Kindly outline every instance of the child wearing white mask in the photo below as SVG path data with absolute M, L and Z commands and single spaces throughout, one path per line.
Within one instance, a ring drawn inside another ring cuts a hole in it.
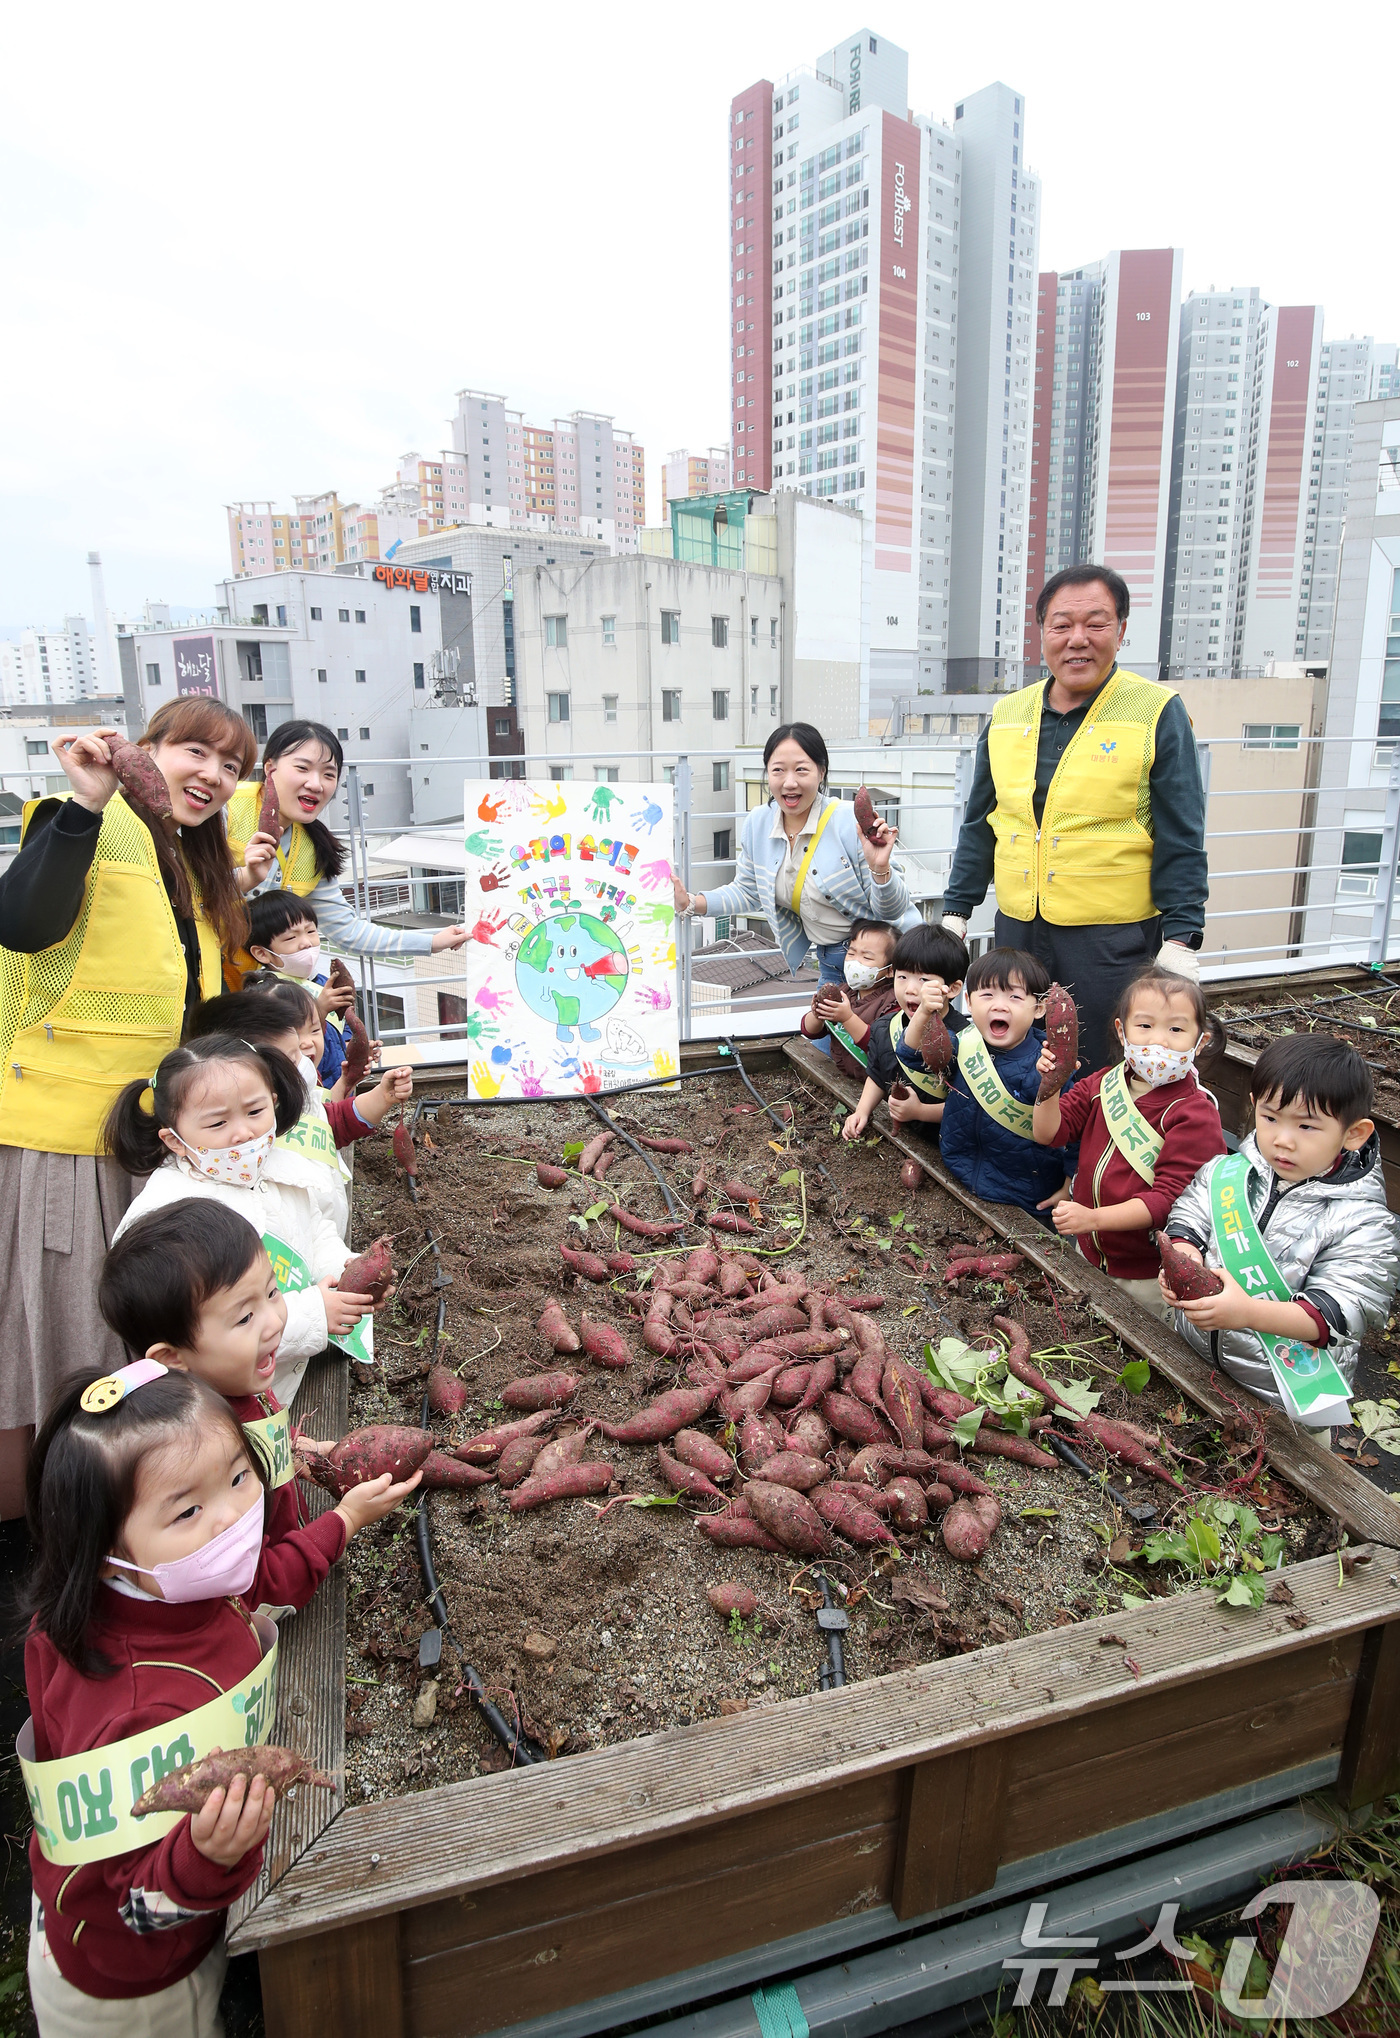
M 114 1234 L 114 1240 L 151 1211 L 188 1197 L 209 1196 L 244 1215 L 263 1239 L 287 1297 L 287 1321 L 272 1385 L 281 1405 L 290 1405 L 309 1361 L 332 1338 L 345 1338 L 374 1306 L 372 1296 L 342 1293 L 335 1283 L 352 1252 L 302 1179 L 290 1179 L 275 1141 L 301 1118 L 305 1107 L 305 1085 L 293 1062 L 276 1049 L 217 1032 L 191 1041 L 167 1054 L 151 1078 L 130 1083 L 119 1094 L 104 1130 L 105 1147 L 131 1175 L 148 1177 Z
M 874 1024 L 899 1009 L 894 987 L 893 957 L 900 931 L 894 924 L 859 918 L 851 926 L 843 968 L 845 987 L 833 983 L 820 985 L 807 1012 L 803 1014 L 799 1027 L 808 1039 L 827 1042 L 834 1067 L 854 1081 L 863 1082 L 867 1074 L 868 1044 Z
M 343 1015 L 354 1000 L 353 987 L 332 985 L 323 963 L 317 914 L 306 898 L 283 888 L 257 893 L 245 903 L 248 920 L 248 953 L 261 972 L 270 971 L 305 984 L 315 1001 L 324 1030 L 321 1043 L 312 1053 L 323 1086 L 330 1089 L 338 1080 L 345 1055 Z M 238 974 L 235 970 L 227 980 L 237 989 Z M 245 989 L 251 978 L 251 971 L 242 979 Z
M 1205 1163 L 1225 1152 L 1218 1107 L 1196 1076 L 1200 1061 L 1217 1058 L 1227 1044 L 1223 1026 L 1208 1009 L 1199 985 L 1154 965 L 1129 984 L 1119 1002 L 1114 1024 L 1124 1061 L 1087 1076 L 1064 1093 L 1033 1106 L 1033 1136 L 1039 1144 L 1059 1147 L 1079 1141 L 1079 1160 L 1071 1197 L 1050 1212 L 1059 1234 L 1078 1239 L 1080 1252 L 1160 1320 L 1170 1323 L 1172 1312 L 1159 1287 L 1154 1231 L 1165 1224 L 1173 1202 Z M 1048 1046 L 1037 1064 L 1043 1074 L 1052 1071 L 1055 1059 Z

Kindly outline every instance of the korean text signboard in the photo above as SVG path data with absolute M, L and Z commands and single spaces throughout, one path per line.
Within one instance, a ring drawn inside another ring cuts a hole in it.
M 210 634 L 174 639 L 172 644 L 178 693 L 182 695 L 206 695 L 217 698 L 219 691 L 214 637 Z

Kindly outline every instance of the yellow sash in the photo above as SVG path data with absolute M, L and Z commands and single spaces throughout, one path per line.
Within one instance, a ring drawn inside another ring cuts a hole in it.
M 346 1172 L 335 1145 L 334 1136 L 327 1118 L 309 1107 L 291 1128 L 274 1142 L 281 1149 L 297 1153 L 328 1168 L 346 1180 Z
M 929 1100 L 937 1102 L 946 1099 L 948 1092 L 947 1083 L 942 1075 L 923 1069 L 916 1069 L 900 1060 L 901 1075 L 916 1089 Z M 891 1046 L 896 1051 L 905 1031 L 905 1015 L 900 1011 L 891 1016 L 890 1027 Z
M 264 1649 L 260 1663 L 234 1686 L 192 1711 L 163 1724 L 92 1751 L 41 1762 L 34 1760 L 33 1719 L 26 1720 L 15 1745 L 42 1855 L 56 1865 L 82 1866 L 148 1847 L 169 1833 L 186 1813 L 153 1813 L 137 1820 L 130 1809 L 148 1788 L 176 1768 L 187 1766 L 220 1749 L 259 1746 L 268 1740 L 275 1712 L 278 1646 L 275 1624 L 255 1615 L 253 1619 Z
M 273 1490 L 290 1483 L 294 1475 L 290 1437 L 289 1411 L 280 1409 L 275 1412 L 241 1425 L 245 1433 L 259 1442 L 270 1470 L 269 1485 Z
M 792 900 L 790 909 L 795 916 L 800 918 L 800 901 L 807 874 L 827 823 L 839 803 L 835 798 L 830 798 L 823 812 L 800 864 L 794 884 Z
M 957 1054 L 958 1064 L 974 1099 L 994 1120 L 1019 1137 L 1030 1140 L 1032 1136 L 1032 1107 L 1013 1098 L 1000 1078 L 985 1043 L 975 1027 L 969 1023 L 958 1035 Z
M 1155 1164 L 1164 1144 L 1162 1137 L 1145 1119 L 1131 1094 L 1123 1065 L 1117 1063 L 1106 1072 L 1100 1087 L 1099 1098 L 1108 1132 L 1116 1150 L 1150 1188 L 1155 1183 Z M 1102 1162 L 1095 1175 L 1095 1190 L 1102 1170 Z

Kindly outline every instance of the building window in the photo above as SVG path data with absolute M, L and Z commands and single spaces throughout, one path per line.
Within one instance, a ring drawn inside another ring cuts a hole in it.
M 425 690 L 425 665 L 421 662 L 415 662 L 413 666 L 413 682 L 416 690 Z
M 262 703 L 244 703 L 243 713 L 255 738 L 260 742 L 265 741 L 268 733 L 266 706 Z
M 44 757 L 48 754 L 49 748 L 48 744 L 42 740 L 26 739 L 25 749 L 27 757 Z
M 601 618 L 602 632 L 602 641 L 605 646 L 614 646 L 616 641 L 615 631 L 616 625 L 616 616 L 608 615 Z
M 716 648 L 727 648 L 728 640 L 728 628 L 729 620 L 727 616 L 712 616 L 712 645 Z
M 283 604 L 278 604 L 276 610 L 277 622 L 279 627 L 286 627 L 287 623 L 287 607 Z
M 712 767 L 712 782 L 713 790 L 717 792 L 724 792 L 730 790 L 730 765 L 728 761 L 714 763 Z
M 312 606 L 309 611 L 309 616 L 312 621 L 322 621 L 322 609 L 318 606 Z
M 356 668 L 354 674 L 355 684 L 366 684 L 367 679 L 366 670 Z
M 160 665 L 156 662 L 148 662 L 145 667 L 146 683 L 148 687 L 157 688 L 162 685 Z M 41 745 L 39 754 L 43 754 L 46 746 Z
M 569 765 L 550 765 L 550 779 L 557 782 L 571 781 L 573 777 L 573 767 Z
M 326 668 L 317 668 L 317 680 L 319 684 L 324 684 L 328 683 L 328 672 Z
M 1337 894 L 1339 899 L 1368 900 L 1375 897 L 1382 838 L 1380 832 L 1347 830 L 1343 835 L 1341 863 L 1342 869 L 1338 879 Z
M 750 617 L 750 644 L 755 647 L 757 646 L 758 636 L 758 617 L 755 615 Z
M 421 608 L 417 605 L 410 605 L 409 612 L 411 633 L 421 633 L 422 626 L 421 619 Z
M 776 716 L 778 712 L 778 686 L 771 686 L 769 690 L 769 711 L 771 715 Z
M 613 766 L 594 766 L 594 781 L 598 783 L 617 783 L 620 779 L 620 768 Z
M 729 693 L 725 690 L 713 690 L 712 695 L 712 718 L 717 721 L 727 720 L 729 712 Z
M 661 640 L 664 645 L 680 645 L 680 612 L 663 610 L 660 615 L 661 629 Z
M 1301 725 L 1296 724 L 1252 724 L 1243 726 L 1243 749 L 1264 749 L 1297 750 L 1300 746 Z
M 359 729 L 359 737 L 361 741 L 369 742 L 371 735 L 371 728 L 361 725 Z
M 550 692 L 547 696 L 549 722 L 553 724 L 569 722 L 570 718 L 570 695 L 566 692 Z
M 661 778 L 664 783 L 674 786 L 677 768 L 673 765 L 663 765 L 661 769 Z
M 750 708 L 751 712 L 756 713 L 758 708 L 758 686 L 752 686 L 750 690 Z
M 770 648 L 777 648 L 778 640 L 778 618 L 770 618 Z
M 438 1022 L 442 1031 L 439 1037 L 447 1039 L 468 1037 L 466 1033 L 466 1025 L 471 1009 L 467 1000 L 455 994 L 440 991 L 437 995 Z
M 567 645 L 567 618 L 562 615 L 550 615 L 545 617 L 545 640 L 547 646 L 561 648 Z
M 366 621 L 366 611 L 358 608 L 355 612 L 355 622 L 363 625 Z
M 663 722 L 679 722 L 681 718 L 681 694 L 679 690 L 662 690 L 662 712 Z
M 602 699 L 604 724 L 616 724 L 618 720 L 618 701 L 619 697 L 615 694 L 603 694 Z
M 511 721 L 509 717 L 496 717 L 494 721 L 494 733 L 498 738 L 511 736 L 512 731 Z
M 350 619 L 350 612 L 348 608 L 340 608 L 338 611 L 338 620 L 344 623 L 348 623 Z
M 716 862 L 723 862 L 729 860 L 732 854 L 731 844 L 732 838 L 732 830 L 716 830 L 713 835 L 713 856 Z
M 348 740 L 349 736 L 349 727 L 342 726 L 337 728 L 337 735 L 340 740 Z
M 372 798 L 375 792 L 375 788 L 373 782 L 362 782 L 362 797 L 367 798 Z

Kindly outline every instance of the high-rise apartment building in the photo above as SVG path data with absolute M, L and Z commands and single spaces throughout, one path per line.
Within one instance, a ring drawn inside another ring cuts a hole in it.
M 503 396 L 474 390 L 460 390 L 452 434 L 467 506 L 463 521 L 497 527 L 541 530 L 582 537 L 620 551 L 636 551 L 645 515 L 644 449 L 603 414 L 579 411 L 548 426 L 530 425 L 521 412 L 508 410 Z
M 1000 84 L 961 102 L 951 127 L 909 112 L 906 52 L 864 27 L 778 83 L 762 79 L 734 98 L 730 111 L 730 350 L 734 484 L 826 496 L 865 512 L 869 528 L 868 665 L 873 715 L 915 692 L 989 683 L 1019 667 L 1038 182 L 1024 170 L 1024 99 Z M 960 576 L 957 530 L 978 588 L 959 607 L 956 667 L 953 598 Z M 955 494 L 964 449 L 974 469 L 967 490 Z M 957 461 L 953 434 L 955 381 L 958 410 Z
M 1087 557 L 1085 478 L 1092 402 L 1092 373 L 1098 282 L 1080 270 L 1066 273 L 1044 272 L 1038 277 L 1035 380 L 1027 525 L 1027 561 L 1023 634 L 1025 668 L 1030 672 L 1040 664 L 1040 632 L 1033 613 L 1038 590 L 1052 574 Z
M 0 706 L 13 707 L 72 702 L 91 698 L 99 693 L 96 649 L 84 617 L 67 616 L 60 632 L 26 628 L 17 639 L 0 639 Z
M 1231 670 L 1243 671 L 1304 656 L 1306 610 L 1302 606 L 1305 548 L 1316 528 L 1322 463 L 1313 445 L 1314 413 L 1321 357 L 1323 313 L 1320 306 L 1267 306 L 1260 321 L 1254 359 L 1245 465 L 1242 553 Z
M 1173 679 L 1213 677 L 1234 670 L 1234 647 L 1244 582 L 1241 569 L 1247 556 L 1246 490 L 1255 358 L 1264 310 L 1258 289 L 1251 286 L 1222 291 L 1193 292 L 1180 307 L 1177 380 L 1160 658 Z
M 1305 540 L 1297 630 L 1293 655 L 1310 663 L 1330 660 L 1337 586 L 1351 466 L 1354 405 L 1400 394 L 1396 345 L 1353 336 L 1345 340 L 1323 341 L 1318 383 L 1313 402 L 1311 454 L 1318 488 L 1316 505 L 1311 504 Z
M 662 465 L 661 522 L 667 522 L 671 501 L 727 492 L 731 485 L 731 459 L 727 448 L 711 447 L 701 456 L 684 449 L 669 454 Z

